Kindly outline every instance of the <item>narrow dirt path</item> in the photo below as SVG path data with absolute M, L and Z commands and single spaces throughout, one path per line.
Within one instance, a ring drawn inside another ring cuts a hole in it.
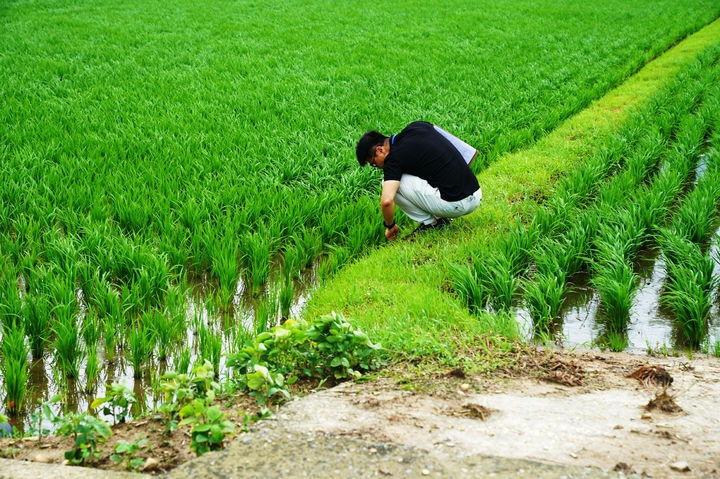
M 187 464 L 170 473 L 169 477 L 189 477 L 201 469 L 209 477 L 229 477 L 241 472 L 262 471 L 270 477 L 292 471 L 319 477 L 364 477 L 368 475 L 440 476 L 496 473 L 498 477 L 606 477 L 614 471 L 626 475 L 635 473 L 655 477 L 720 477 L 720 415 L 716 398 L 720 396 L 720 359 L 651 358 L 644 355 L 588 352 L 572 354 L 548 352 L 535 355 L 524 374 L 504 378 L 464 377 L 462 371 L 381 379 L 365 384 L 348 383 L 293 401 L 281 409 L 276 419 L 268 421 L 236 440 L 228 450 Z M 672 399 L 663 404 L 669 413 L 657 408 L 648 411 L 645 406 L 665 390 Z M 641 379 L 625 377 L 638 370 Z

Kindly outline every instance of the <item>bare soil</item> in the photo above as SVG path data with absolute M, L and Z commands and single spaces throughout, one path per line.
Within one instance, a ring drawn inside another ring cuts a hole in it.
M 602 469 L 660 477 L 720 477 L 720 409 L 716 406 L 720 392 L 720 360 L 715 358 L 658 358 L 626 353 L 569 353 L 536 351 L 525 360 L 525 365 L 519 372 L 489 376 L 475 376 L 456 370 L 439 373 L 419 373 L 409 377 L 405 371 L 365 384 L 347 383 L 291 403 L 281 410 L 280 415 L 291 428 L 334 436 L 352 436 L 370 440 L 408 445 L 427 450 L 453 449 L 457 452 L 534 460 L 554 464 L 598 467 Z
M 570 352 L 531 350 L 519 356 L 513 369 L 480 375 L 457 369 L 443 370 L 405 364 L 388 369 L 371 381 L 360 383 L 348 382 L 294 400 L 280 408 L 276 417 L 290 430 L 323 437 L 352 438 L 412 447 L 431 452 L 506 457 L 567 466 L 592 466 L 607 470 L 664 478 L 679 477 L 720 477 L 720 412 L 716 398 L 720 397 L 720 359 L 708 357 L 685 358 L 657 357 L 628 353 Z M 93 466 L 119 470 L 123 468 L 109 460 L 112 445 L 121 439 L 149 438 L 154 448 L 139 455 L 158 460 L 151 473 L 165 472 L 195 457 L 189 448 L 189 430 L 181 430 L 165 436 L 161 420 L 149 418 L 113 427 L 113 440 L 104 447 L 106 454 Z M 61 463 L 70 440 L 53 437 L 38 445 L 36 440 L 0 439 L 0 451 L 17 459 Z M 259 409 L 252 398 L 238 398 L 224 409 L 240 430 L 245 414 Z M 305 385 L 305 393 L 318 385 Z

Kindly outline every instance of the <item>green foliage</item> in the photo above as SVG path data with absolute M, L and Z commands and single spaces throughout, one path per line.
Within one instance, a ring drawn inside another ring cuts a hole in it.
M 42 426 L 43 418 L 48 424 L 58 425 L 61 419 L 51 411 L 50 405 L 60 402 L 62 398 L 60 395 L 55 395 L 47 401 L 38 400 L 40 408 L 39 411 L 35 411 L 29 414 L 30 424 L 30 434 L 34 434 L 38 436 L 38 442 L 42 442 L 42 437 L 51 433 L 52 429 L 43 428 Z
M 101 398 L 97 398 L 91 403 L 90 408 L 93 409 L 103 405 L 103 414 L 108 415 L 112 415 L 114 420 L 114 424 L 122 423 L 131 418 L 131 411 L 134 405 L 137 404 L 137 398 L 133 391 L 121 384 L 114 383 L 108 386 L 106 390 L 106 396 Z
M 234 436 L 235 428 L 234 424 L 225 418 L 217 406 L 209 406 L 210 398 L 207 401 L 197 398 L 180 410 L 180 416 L 184 418 L 179 425 L 190 424 L 194 424 L 191 433 L 191 442 L 190 447 L 199 457 L 207 452 L 214 450 L 219 450 L 223 448 L 223 442 L 226 437 Z
M 142 468 L 145 463 L 144 459 L 139 457 L 134 457 L 138 452 L 144 449 L 148 449 L 150 446 L 148 439 L 144 438 L 139 440 L 136 436 L 136 440 L 132 442 L 121 440 L 114 446 L 114 454 L 110 456 L 111 461 L 120 462 L 125 461 L 125 468 L 129 471 L 136 471 Z
M 148 361 L 154 349 L 155 339 L 155 334 L 151 327 L 143 327 L 139 325 L 131 328 L 128 340 L 129 351 L 128 352 L 128 358 L 133 368 L 134 377 L 138 378 L 142 377 L 143 367 Z
M 65 379 L 77 379 L 79 376 L 79 368 L 84 355 L 84 351 L 81 344 L 75 319 L 74 313 L 65 311 L 67 314 L 59 315 L 56 309 L 57 319 L 53 326 L 53 332 L 55 336 L 55 356 L 57 364 Z
M 252 344 L 246 344 L 237 354 L 229 355 L 227 365 L 236 371 L 233 379 L 241 390 L 245 390 L 256 397 L 261 404 L 271 397 L 278 394 L 289 397 L 285 384 L 295 381 L 299 375 L 310 377 L 321 377 L 330 374 L 337 378 L 360 376 L 360 371 L 374 369 L 381 363 L 378 354 L 380 346 L 373 344 L 365 333 L 352 327 L 340 314 L 332 313 L 308 323 L 291 320 L 257 336 Z
M 88 352 L 86 364 L 86 379 L 85 392 L 90 393 L 94 392 L 96 388 L 99 375 L 99 361 L 96 347 L 91 347 Z
M 525 286 L 525 298 L 534 326 L 535 333 L 541 335 L 549 333 L 553 328 L 563 302 L 564 281 L 564 277 L 560 277 L 546 274 L 542 274 L 535 277 L 533 281 L 527 282 Z
M 214 369 L 211 363 L 206 360 L 201 364 L 196 365 L 188 375 L 172 371 L 164 374 L 156 390 L 163 395 L 163 402 L 159 409 L 166 423 L 166 432 L 176 429 L 180 418 L 180 412 L 193 401 L 197 399 L 211 403 L 220 387 L 214 379 Z
M 45 348 L 49 341 L 50 337 L 50 321 L 51 315 L 47 297 L 39 292 L 26 296 L 26 301 L 23 307 L 23 312 L 25 329 L 29 339 L 33 357 L 37 359 L 43 357 Z
M 70 413 L 62 416 L 55 432 L 64 437 L 72 436 L 74 446 L 69 450 L 65 452 L 64 457 L 73 464 L 85 464 L 88 460 L 101 457 L 102 453 L 97 450 L 98 443 L 104 443 L 112 434 L 110 429 L 105 422 L 86 413 Z
M 482 283 L 480 281 L 474 268 L 466 265 L 457 265 L 451 264 L 450 269 L 451 283 L 454 290 L 466 304 L 473 314 L 478 314 L 483 310 L 485 293 Z

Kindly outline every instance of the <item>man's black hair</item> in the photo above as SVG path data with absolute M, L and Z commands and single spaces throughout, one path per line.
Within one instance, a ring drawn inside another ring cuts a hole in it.
M 376 146 L 383 146 L 387 138 L 388 138 L 377 131 L 372 130 L 365 133 L 358 142 L 356 148 L 356 155 L 360 166 L 365 166 L 372 155 L 372 149 Z

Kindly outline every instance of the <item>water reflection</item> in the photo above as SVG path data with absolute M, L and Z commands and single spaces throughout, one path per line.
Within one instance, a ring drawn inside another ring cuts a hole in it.
M 666 279 L 665 261 L 662 255 L 653 250 L 646 250 L 640 256 L 635 271 L 638 276 L 638 288 L 630 312 L 630 319 L 627 329 L 628 350 L 637 350 L 658 349 L 664 347 L 668 350 L 686 348 L 684 337 L 679 329 L 671 311 L 660 301 Z M 569 291 L 566 295 L 557 325 L 559 333 L 555 336 L 558 343 L 573 347 L 578 346 L 592 347 L 598 343 L 605 333 L 599 294 L 592 286 L 588 274 L 580 274 L 575 277 Z M 707 343 L 713 345 L 720 340 L 720 297 L 716 286 L 713 290 Z M 527 308 L 521 301 L 513 310 L 525 339 L 533 339 L 533 325 Z M 711 243 L 710 254 L 716 260 L 714 274 L 720 278 L 720 266 L 718 259 L 720 252 L 717 244 Z
M 153 356 L 145 365 L 140 378 L 134 378 L 133 368 L 126 356 L 128 352 L 127 338 L 117 337 L 112 361 L 108 361 L 103 347 L 98 347 L 100 373 L 95 392 L 89 393 L 84 391 L 87 381 L 85 360 L 81 365 L 78 379 L 65 381 L 53 365 L 52 349 L 48 348 L 44 357 L 32 362 L 28 374 L 28 390 L 23 415 L 12 419 L 12 424 L 21 435 L 31 431 L 30 413 L 40 413 L 40 403 L 49 401 L 54 395 L 60 394 L 65 401 L 49 405 L 53 413 L 87 411 L 93 399 L 106 396 L 106 385 L 118 383 L 134 391 L 139 401 L 133 415 L 147 411 L 160 400 L 152 395 L 152 387 L 166 371 L 195 363 L 200 354 L 200 333 L 203 329 L 221 339 L 221 354 L 220 368 L 224 367 L 226 353 L 236 350 L 244 337 L 255 328 L 255 310 L 266 297 L 265 289 L 257 295 L 249 294 L 241 277 L 238 282 L 231 307 L 223 309 L 216 306 L 213 297 L 215 287 L 206 275 L 190 280 L 184 307 L 185 323 L 185 342 L 170 347 L 165 361 Z M 290 317 L 300 317 L 309 297 L 316 286 L 318 262 L 293 279 L 293 297 L 290 309 Z M 80 317 L 85 309 L 82 291 L 76 291 Z M 269 318 L 268 327 L 279 324 L 281 320 L 279 313 Z M 107 416 L 98 410 L 93 413 L 112 424 L 112 416 Z M 43 419 L 42 428 L 50 428 L 51 424 Z M 267 288 L 273 288 L 274 283 L 270 281 Z M 4 383 L 0 370 L 0 385 Z M 157 344 L 153 355 L 157 355 Z

